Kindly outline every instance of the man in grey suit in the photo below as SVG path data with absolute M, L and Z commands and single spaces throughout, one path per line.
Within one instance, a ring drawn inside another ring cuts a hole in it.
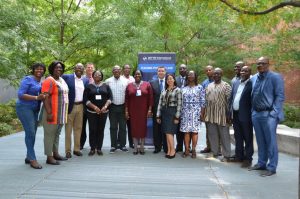
M 167 148 L 166 137 L 161 131 L 161 125 L 157 123 L 156 117 L 159 100 L 161 92 L 165 89 L 165 80 L 166 70 L 164 66 L 159 66 L 157 69 L 157 79 L 153 80 L 150 82 L 153 92 L 154 99 L 154 103 L 152 108 L 153 118 L 153 142 L 155 149 L 153 152 L 155 154 L 160 152 L 162 147 L 165 153 L 167 152 Z
M 185 64 L 181 64 L 179 68 L 179 76 L 178 76 L 175 78 L 177 86 L 177 87 L 182 88 L 185 86 L 186 80 L 187 70 L 187 66 Z M 176 148 L 176 152 L 182 152 L 183 150 L 183 137 L 184 137 L 183 133 L 179 131 L 180 123 L 178 126 L 178 130 L 176 134 L 177 145 Z

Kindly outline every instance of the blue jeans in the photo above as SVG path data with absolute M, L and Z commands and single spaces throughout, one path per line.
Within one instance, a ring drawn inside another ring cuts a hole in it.
M 269 112 L 270 111 L 266 111 L 258 112 L 254 111 L 252 114 L 252 120 L 255 132 L 258 149 L 258 164 L 260 167 L 264 167 L 268 170 L 272 171 L 276 171 L 276 170 L 278 163 L 278 153 L 277 140 L 276 131 L 278 123 L 278 119 L 271 116 Z M 269 159 L 269 164 L 268 162 Z
M 38 120 L 38 110 L 33 108 L 29 105 L 26 105 L 17 103 L 16 106 L 16 112 L 18 117 L 21 122 L 25 132 L 25 142 L 27 150 L 27 154 L 26 158 L 30 160 L 36 160 L 36 158 L 34 148 L 36 134 L 38 123 L 37 118 Z

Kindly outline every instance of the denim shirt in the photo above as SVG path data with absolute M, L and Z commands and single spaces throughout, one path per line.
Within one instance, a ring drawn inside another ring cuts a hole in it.
M 40 102 L 41 101 L 33 100 L 23 100 L 21 97 L 25 94 L 36 96 L 37 96 L 40 94 L 41 90 L 41 82 L 37 81 L 34 77 L 35 76 L 29 75 L 31 76 L 27 76 L 22 79 L 18 92 L 18 97 L 17 104 L 30 105 L 32 108 L 37 109 L 39 108 Z

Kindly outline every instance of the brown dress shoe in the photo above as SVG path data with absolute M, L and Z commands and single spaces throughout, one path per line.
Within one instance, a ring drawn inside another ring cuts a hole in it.
M 68 160 L 67 158 L 59 155 L 54 155 L 56 156 L 53 156 L 55 160 L 65 161 Z
M 54 160 L 56 159 L 50 159 L 52 160 L 48 159 L 46 161 L 47 164 L 54 165 L 60 165 L 59 161 Z
M 36 160 L 32 160 L 31 162 L 30 160 L 30 166 L 35 169 L 42 169 L 42 167 Z
M 73 151 L 73 154 L 77 156 L 82 156 L 83 154 L 79 151 Z

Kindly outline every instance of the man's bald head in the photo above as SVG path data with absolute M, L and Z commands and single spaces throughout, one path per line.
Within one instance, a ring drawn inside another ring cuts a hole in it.
M 262 74 L 263 73 L 268 71 L 269 69 L 269 58 L 265 57 L 261 57 L 257 59 L 256 64 L 257 64 L 257 68 L 258 72 Z
M 234 70 L 237 76 L 240 76 L 240 72 L 242 67 L 246 65 L 245 64 L 243 61 L 238 61 L 235 63 Z

